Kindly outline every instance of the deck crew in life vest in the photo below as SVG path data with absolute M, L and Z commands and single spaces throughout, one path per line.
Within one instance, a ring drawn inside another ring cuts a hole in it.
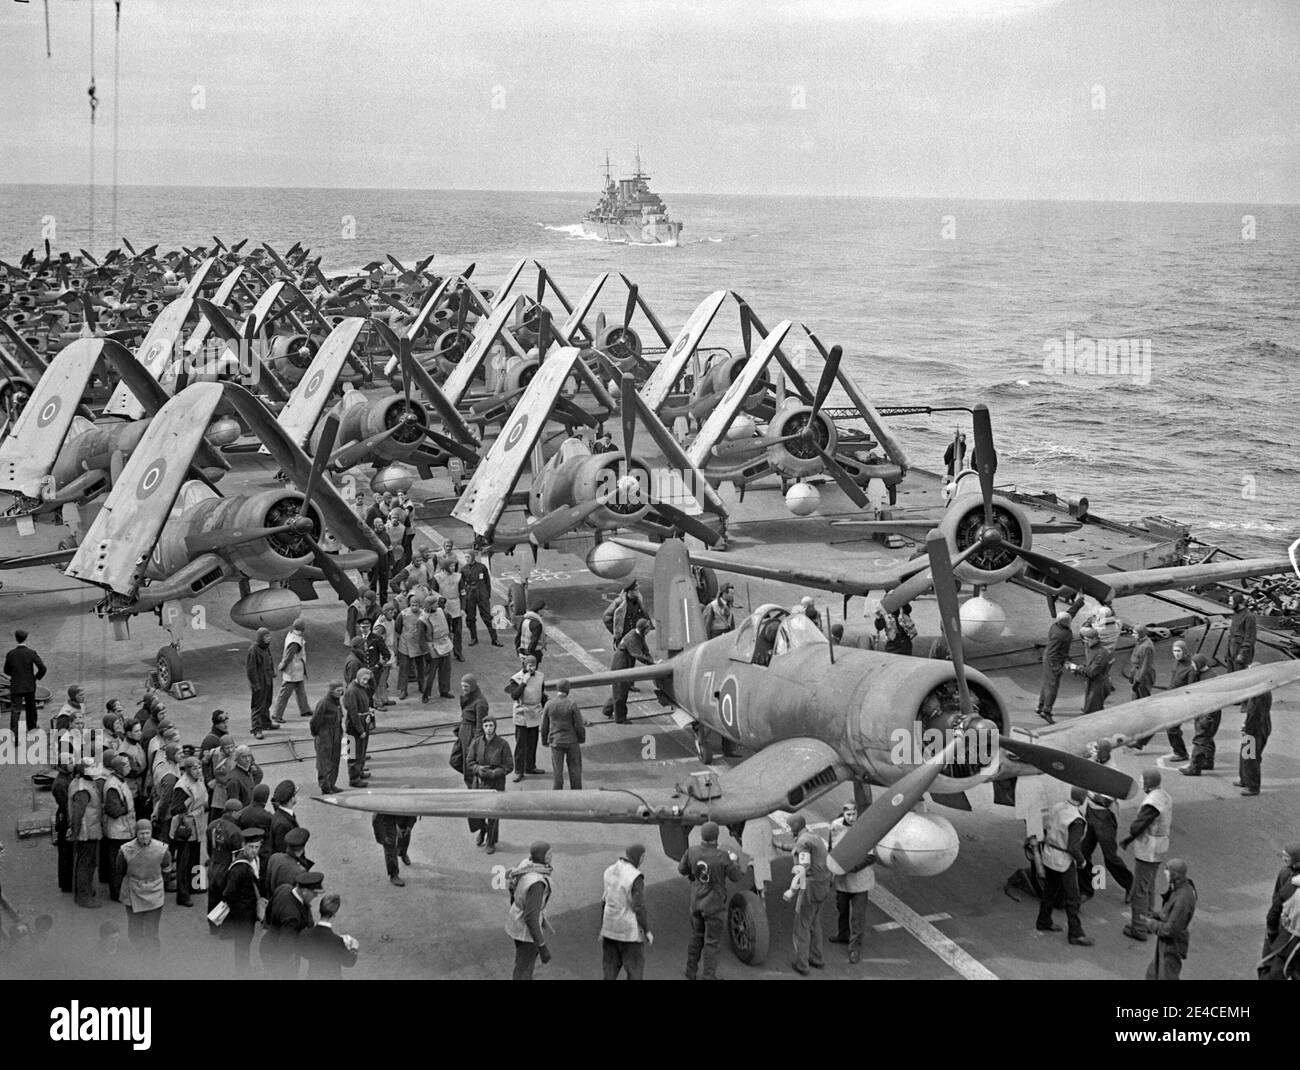
M 1082 848 L 1086 825 L 1081 808 L 1087 800 L 1087 790 L 1074 786 L 1069 798 L 1053 805 L 1047 817 L 1042 853 L 1044 884 L 1036 926 L 1039 931 L 1059 931 L 1059 927 L 1052 920 L 1053 905 L 1063 897 L 1067 918 L 1067 937 L 1070 944 L 1092 947 L 1094 940 L 1084 934 L 1080 916 L 1079 874 L 1087 868 Z
M 1130 827 L 1129 833 L 1120 843 L 1121 848 L 1134 847 L 1134 879 L 1131 898 L 1131 923 L 1123 928 L 1124 935 L 1139 941 L 1147 940 L 1146 917 L 1153 913 L 1155 883 L 1160 864 L 1168 850 L 1173 806 L 1171 796 L 1161 787 L 1162 777 L 1158 769 L 1147 769 L 1142 774 L 1143 797 L 1138 814 Z
M 545 966 L 553 957 L 546 943 L 551 930 L 544 913 L 552 893 L 552 848 L 546 841 L 535 841 L 530 847 L 529 857 L 507 873 L 511 893 L 509 910 L 505 930 L 515 943 L 515 962 L 512 980 L 532 980 L 536 963 L 539 957 Z
M 603 879 L 604 889 L 601 934 L 602 952 L 602 975 L 604 980 L 616 980 L 622 970 L 629 980 L 642 980 L 644 975 L 645 949 L 653 943 L 653 935 L 649 928 L 644 895 L 644 875 L 639 868 L 646 849 L 639 843 L 630 845 L 621 857 L 605 870 Z

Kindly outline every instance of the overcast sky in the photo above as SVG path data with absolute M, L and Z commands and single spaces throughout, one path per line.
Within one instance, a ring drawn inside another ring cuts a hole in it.
M 436 0 L 122 0 L 119 180 L 135 184 L 590 190 L 597 184 L 604 147 L 625 167 L 637 141 L 661 191 L 1278 202 L 1300 202 L 1300 4 L 1293 0 L 792 0 L 785 2 L 630 0 L 443 2 Z M 113 126 L 113 5 L 111 0 L 50 0 L 53 59 L 45 59 L 42 4 L 0 3 L 0 182 L 86 182 L 89 152 L 90 4 L 96 5 L 97 176 L 109 175 Z

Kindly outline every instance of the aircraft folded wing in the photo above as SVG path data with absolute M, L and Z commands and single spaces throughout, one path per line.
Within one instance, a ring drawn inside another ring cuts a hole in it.
M 597 276 L 574 307 L 556 333 L 564 344 L 578 344 L 574 337 L 609 277 L 609 273 L 605 272 Z
M 513 310 L 513 303 L 505 302 L 496 306 L 485 320 L 481 319 L 475 327 L 473 340 L 443 384 L 443 392 L 453 406 L 458 404 L 490 349 L 503 330 Z
M 690 550 L 690 564 L 721 571 L 852 595 L 864 595 L 873 590 L 890 590 L 914 573 L 929 566 L 923 558 L 902 562 L 877 572 L 856 570 L 851 573 L 837 573 L 787 566 L 766 565 L 746 560 L 736 553 L 713 553 L 706 551 Z M 658 551 L 658 544 L 616 536 L 612 541 L 635 551 L 652 556 Z
M 564 383 L 572 371 L 580 352 L 576 347 L 565 347 L 547 358 L 541 365 L 507 419 L 484 461 L 480 463 L 452 513 L 453 517 L 471 526 L 476 535 L 484 535 L 496 525 L 543 429 Z
M 713 447 L 720 441 L 776 350 L 791 328 L 791 321 L 783 320 L 766 336 L 759 347 L 746 362 L 742 370 L 705 421 L 688 452 L 693 463 L 704 469 L 711 460 Z
M 447 275 L 429 294 L 414 318 L 403 333 L 406 338 L 414 340 L 425 325 L 444 297 L 449 287 L 458 280 L 457 276 Z
M 1285 557 L 1256 559 L 1230 560 L 1201 564 L 1113 573 L 1101 573 L 1096 577 L 1111 587 L 1115 597 L 1120 597 L 1219 582 L 1277 574 L 1288 574 L 1292 572 L 1291 562 Z
M 655 366 L 639 392 L 640 396 L 652 410 L 658 413 L 683 372 L 727 295 L 727 290 L 719 290 L 708 295 L 693 311 L 672 345 Z
M 0 445 L 0 490 L 15 492 L 34 498 L 39 494 L 41 481 L 51 472 L 96 362 L 108 343 L 100 339 L 80 339 L 69 344 L 54 357 L 37 384 L 11 432 Z
M 156 542 L 182 484 L 189 478 L 189 466 L 222 398 L 222 385 L 214 383 L 195 384 L 170 400 L 154 418 L 136 446 L 64 574 L 102 586 L 127 597 L 135 595 Z
M 136 360 L 149 374 L 158 383 L 177 350 L 177 345 L 194 304 L 193 298 L 182 296 L 169 303 L 154 321 L 136 352 Z M 107 416 L 122 416 L 128 419 L 142 419 L 147 413 L 146 406 L 125 381 L 120 381 L 102 412 Z
M 142 417 L 157 415 L 172 397 L 150 371 L 136 359 L 126 347 L 112 340 L 104 340 L 102 355 L 120 376 L 119 389 L 124 385 L 128 390 L 133 404 L 138 407 Z M 205 441 L 199 444 L 194 457 L 196 467 L 229 470 L 230 464 L 216 448 Z
M 278 415 L 278 422 L 297 447 L 304 448 L 329 399 L 331 392 L 365 322 L 361 317 L 347 317 L 335 326 L 318 350 L 310 365 L 292 392 L 287 402 Z
M 216 257 L 209 257 L 202 262 L 187 285 L 183 293 L 184 298 L 193 298 L 197 296 L 205 283 L 207 276 L 216 264 Z
M 1119 742 L 1131 741 L 1241 702 L 1247 699 L 1300 680 L 1300 661 L 1285 661 L 1254 666 L 1247 669 L 1209 678 L 1193 684 L 1096 712 L 1070 722 L 1037 729 L 1032 735 L 1056 748 L 1082 754 L 1089 743 L 1103 739 Z
M 455 405 L 420 362 L 412 359 L 410 366 L 413 383 L 417 386 L 433 406 L 443 424 L 444 428 L 460 441 L 467 444 L 479 445 L 479 439 Z

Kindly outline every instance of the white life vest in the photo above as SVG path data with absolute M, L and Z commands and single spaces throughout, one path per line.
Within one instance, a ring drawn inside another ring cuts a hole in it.
M 126 878 L 124 892 L 131 910 L 138 913 L 163 907 L 165 898 L 164 881 L 162 870 L 167 847 L 155 839 L 146 847 L 142 847 L 137 840 L 132 839 L 120 849 L 126 860 Z
M 600 935 L 605 938 L 625 942 L 644 942 L 644 934 L 639 926 L 631 900 L 633 884 L 640 875 L 640 870 L 625 859 L 621 858 L 606 869 L 604 876 L 604 910 Z
M 1045 839 L 1042 851 L 1042 861 L 1046 867 L 1057 872 L 1067 872 L 1074 860 L 1068 849 L 1070 824 L 1081 818 L 1080 812 L 1076 805 L 1069 800 L 1055 803 L 1049 814 L 1045 830 Z
M 78 777 L 71 785 L 69 791 L 70 803 L 77 793 L 84 791 L 88 793 L 88 800 L 82 820 L 80 828 L 74 830 L 74 839 L 78 841 L 98 840 L 102 838 L 102 799 L 97 782 L 84 777 Z
M 869 867 L 857 871 L 834 876 L 833 887 L 838 891 L 854 894 L 874 890 L 876 883 L 873 868 Z M 847 825 L 841 817 L 831 822 L 829 832 L 829 847 L 832 851 L 838 842 L 842 840 L 851 826 Z
M 1135 858 L 1146 862 L 1159 862 L 1169 848 L 1169 837 L 1172 813 L 1172 798 L 1161 788 L 1155 788 L 1142 801 L 1141 806 L 1151 805 L 1159 811 L 1158 815 L 1134 842 L 1133 846 Z
M 528 891 L 538 880 L 546 885 L 541 911 L 539 913 L 539 927 L 544 931 L 547 926 L 545 915 L 545 909 L 551 894 L 551 883 L 545 875 L 534 872 L 527 872 L 520 876 L 511 904 L 505 928 L 507 933 L 512 939 L 523 942 L 533 942 L 533 938 L 524 920 L 525 913 L 524 908 Z
M 119 793 L 126 808 L 124 815 L 115 818 L 109 817 L 105 811 L 103 817 L 103 831 L 106 838 L 117 840 L 132 840 L 135 835 L 134 799 L 131 790 L 124 780 L 120 778 L 114 773 L 107 778 L 104 788 L 105 799 L 111 790 L 115 790 Z
M 301 648 L 299 654 L 287 663 L 282 673 L 283 681 L 294 682 L 305 680 L 306 670 L 306 642 L 305 637 L 302 633 L 291 630 L 286 636 L 282 648 L 282 660 L 290 645 L 297 644 Z

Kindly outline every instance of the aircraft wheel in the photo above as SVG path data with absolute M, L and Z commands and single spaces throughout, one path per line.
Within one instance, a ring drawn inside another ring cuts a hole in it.
M 697 598 L 702 606 L 716 599 L 719 589 L 719 584 L 715 570 L 708 567 L 692 568 L 696 586 Z
M 731 897 L 728 908 L 728 933 L 733 951 L 739 960 L 746 965 L 759 965 L 765 961 L 769 950 L 770 934 L 765 905 L 762 899 L 753 891 L 737 891 Z
M 175 683 L 184 679 L 181 659 L 178 651 L 171 645 L 166 645 L 159 649 L 156 656 L 156 668 L 159 680 L 159 689 L 168 690 Z

